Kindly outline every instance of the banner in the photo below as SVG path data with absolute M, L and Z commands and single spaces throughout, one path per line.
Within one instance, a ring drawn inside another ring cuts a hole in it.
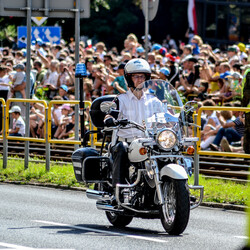
M 195 0 L 188 0 L 188 18 L 189 28 L 191 28 L 194 34 L 197 34 L 197 24 L 196 13 L 195 4 Z

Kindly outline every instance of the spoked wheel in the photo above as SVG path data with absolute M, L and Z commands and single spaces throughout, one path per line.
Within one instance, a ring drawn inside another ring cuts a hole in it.
M 165 201 L 163 205 L 162 205 L 160 209 L 161 219 L 162 224 L 167 233 L 174 235 L 178 235 L 182 233 L 185 229 L 188 223 L 190 211 L 190 207 L 189 192 L 185 180 L 178 180 L 168 179 L 163 181 L 163 196 Z
M 106 215 L 110 223 L 116 227 L 120 227 L 121 228 L 126 226 L 132 221 L 133 217 L 131 216 L 127 216 L 119 215 L 115 213 L 111 212 L 106 212 Z

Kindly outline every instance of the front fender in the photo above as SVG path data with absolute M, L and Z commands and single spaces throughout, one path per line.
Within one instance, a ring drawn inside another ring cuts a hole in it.
M 179 179 L 184 180 L 188 179 L 187 172 L 186 174 L 185 168 L 177 164 L 168 164 L 161 169 L 160 174 L 160 176 L 161 180 L 163 176 L 167 176 L 172 178 L 173 179 Z

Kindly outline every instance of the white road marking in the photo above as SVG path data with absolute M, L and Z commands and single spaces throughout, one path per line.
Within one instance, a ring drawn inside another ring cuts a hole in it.
M 13 249 L 24 250 L 29 250 L 33 248 L 31 248 L 18 245 L 12 244 L 1 242 L 0 241 L 0 246 L 1 246 Z
M 25 247 L 23 246 L 12 244 L 1 242 L 0 241 L 0 246 L 13 249 L 18 250 L 35 250 L 33 249 L 39 250 L 39 249 L 39 248 L 36 248 Z M 60 249 L 56 248 L 58 249 L 52 248 L 54 249 L 46 248 L 41 248 L 40 249 L 41 249 L 44 250 L 76 250 L 74 249 Z
M 235 238 L 244 239 L 248 239 L 250 237 L 244 236 L 234 236 Z
M 46 224 L 60 226 L 69 227 L 67 228 L 72 228 L 80 230 L 90 231 L 100 233 L 108 234 L 118 236 L 124 236 L 129 238 L 133 238 L 136 239 L 149 241 L 161 243 L 166 243 L 169 241 L 159 239 L 155 239 L 153 238 L 136 235 L 131 235 L 122 233 L 114 232 L 103 230 L 87 227 L 70 225 L 68 224 L 58 223 L 46 221 L 38 220 L 33 220 L 34 222 Z

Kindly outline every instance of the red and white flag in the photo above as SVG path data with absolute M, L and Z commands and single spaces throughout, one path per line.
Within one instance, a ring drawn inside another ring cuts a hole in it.
M 192 28 L 193 32 L 195 33 L 193 34 L 197 34 L 197 24 L 196 13 L 195 4 L 195 0 L 188 0 L 188 18 L 189 28 Z

